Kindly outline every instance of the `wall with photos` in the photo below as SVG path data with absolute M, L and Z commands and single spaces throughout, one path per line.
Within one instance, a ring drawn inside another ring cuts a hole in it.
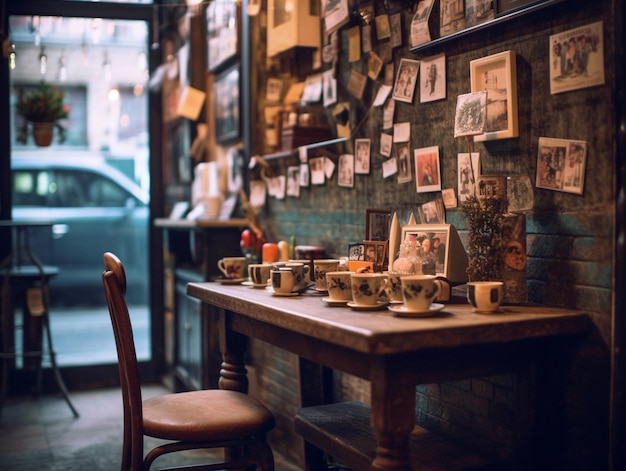
M 354 139 L 371 139 L 370 167 L 368 173 L 352 175 L 353 186 L 340 186 L 338 168 L 321 183 L 301 187 L 294 193 L 268 197 L 259 215 L 268 240 L 295 238 L 297 244 L 323 246 L 329 256 L 347 256 L 348 244 L 364 240 L 367 208 L 389 209 L 397 213 L 402 224 L 424 204 L 443 197 L 441 190 L 420 192 L 412 160 L 409 181 L 399 183 L 397 174 L 383 175 L 391 156 L 381 154 L 381 133 L 393 134 L 393 129 L 384 129 L 384 106 L 370 107 L 381 84 L 398 85 L 397 71 L 402 58 L 425 62 L 438 54 L 445 54 L 445 86 L 443 98 L 427 102 L 431 86 L 421 79 L 426 70 L 421 66 L 413 98 L 406 101 L 395 100 L 393 123 L 408 123 L 409 151 L 438 146 L 441 189 L 450 189 L 459 198 L 458 154 L 470 151 L 465 138 L 454 138 L 457 96 L 471 92 L 470 62 L 505 51 L 514 50 L 518 98 L 518 137 L 473 144 L 473 150 L 479 153 L 483 175 L 528 176 L 532 184 L 533 205 L 526 213 L 528 302 L 589 310 L 597 330 L 579 356 L 576 371 L 568 372 L 571 388 L 565 407 L 569 423 L 559 451 L 580 468 L 582 463 L 602 464 L 606 459 L 608 407 L 608 347 L 610 339 L 615 193 L 615 80 L 613 0 L 589 2 L 575 0 L 557 3 L 538 11 L 414 53 L 410 48 L 412 10 L 403 7 L 407 2 L 349 2 L 350 21 L 338 29 L 338 55 L 314 68 L 312 74 L 335 70 L 337 102 L 324 107 L 323 98 L 299 111 L 317 110 L 336 132 L 336 103 L 345 104 L 353 133 L 342 147 L 310 150 L 307 157 L 325 156 L 337 166 L 340 154 L 354 154 Z M 521 374 L 418 387 L 418 420 L 422 425 L 460 438 L 491 454 L 507 457 L 524 455 L 521 430 L 528 430 L 533 417 L 520 413 L 532 391 L 528 376 Z M 266 31 L 259 19 L 252 31 L 259 67 L 254 153 L 263 154 L 274 151 L 265 138 L 274 123 L 263 120 L 267 108 L 277 104 L 267 99 L 266 87 L 270 79 L 281 80 L 283 98 L 294 78 L 278 60 L 265 60 L 263 47 Z M 370 38 L 373 53 L 395 66 L 393 77 L 385 78 L 384 67 L 374 80 L 367 77 L 371 53 L 356 53 L 350 37 L 365 30 L 362 16 L 351 14 L 371 5 L 375 16 L 400 14 L 402 28 L 401 45 L 390 49 L 389 38 L 377 39 L 375 29 Z M 588 149 L 584 176 L 575 192 L 557 191 L 553 178 L 559 179 L 562 191 L 565 165 L 552 163 L 559 175 L 548 176 L 545 158 L 539 158 L 539 139 L 544 137 L 584 141 Z M 555 38 L 562 42 L 567 31 L 601 22 L 601 37 L 592 39 L 595 48 L 601 40 L 603 52 L 587 49 L 587 66 L 605 74 L 603 84 L 591 85 L 579 60 L 576 70 L 568 69 L 568 57 L 553 49 Z M 367 401 L 368 385 L 351 378 L 337 377 L 335 392 L 339 399 L 354 397 Z M 468 226 L 460 206 L 445 208 L 445 222 L 455 225 L 465 242 Z M 299 166 L 299 155 L 267 160 L 274 175 L 287 175 L 289 167 Z M 550 86 L 564 81 L 580 88 L 553 94 Z M 252 182 L 262 179 L 258 170 L 251 173 Z M 359 77 L 366 76 L 361 97 Z M 562 59 L 566 67 L 560 80 Z

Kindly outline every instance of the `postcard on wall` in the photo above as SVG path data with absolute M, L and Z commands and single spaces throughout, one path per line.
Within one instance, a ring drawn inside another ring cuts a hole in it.
M 273 78 L 268 78 L 266 90 L 266 101 L 271 102 L 279 102 L 281 97 L 283 82 L 281 79 Z
M 429 102 L 446 98 L 446 62 L 444 53 L 436 56 L 425 58 L 421 60 L 420 89 L 420 103 Z
M 299 179 L 299 183 L 300 187 L 309 187 L 310 183 L 310 171 L 309 164 L 307 163 L 301 163 L 300 166 Z
M 507 193 L 507 209 L 509 213 L 525 213 L 529 212 L 533 209 L 534 201 L 532 182 L 528 175 L 512 175 L 507 177 L 506 189 Z
M 434 0 L 425 0 L 419 2 L 415 13 L 412 19 L 410 29 L 410 38 L 411 46 L 414 47 L 432 40 L 429 27 L 429 18 L 431 14 L 434 2 Z
M 380 148 L 379 153 L 388 158 L 391 154 L 392 144 L 393 140 L 393 136 L 389 134 L 385 133 L 380 133 Z
M 402 38 L 402 13 L 397 13 L 390 16 L 389 18 L 391 34 L 390 41 L 390 48 L 394 48 L 402 46 L 403 41 Z
M 338 29 L 349 21 L 349 11 L 348 0 L 325 0 L 323 2 L 322 15 L 324 19 L 325 33 L 330 34 Z
M 366 84 L 367 84 L 367 76 L 358 72 L 353 69 L 350 74 L 349 80 L 347 88 L 357 99 L 362 99 Z
M 411 122 L 401 122 L 399 123 L 395 123 L 393 127 L 394 129 L 393 142 L 406 142 L 410 140 Z
M 605 84 L 605 77 L 603 43 L 603 25 L 601 21 L 550 36 L 550 92 L 553 94 Z
M 441 197 L 436 199 L 418 206 L 417 210 L 421 225 L 422 224 L 445 224 L 445 212 L 443 200 Z
M 458 186 L 458 199 L 461 204 L 465 202 L 470 196 L 475 196 L 476 191 L 476 178 L 480 173 L 480 154 L 476 152 L 474 153 L 459 153 L 457 162 Z
M 343 154 L 339 156 L 338 175 L 338 186 L 343 187 L 353 188 L 354 184 L 354 154 Z
M 459 95 L 457 98 L 454 133 L 454 137 L 471 136 L 482 134 L 485 128 L 487 95 L 485 91 Z
M 330 69 L 322 73 L 323 79 L 323 106 L 327 107 L 337 102 L 337 82 L 334 76 L 334 69 Z
M 383 174 L 383 178 L 387 178 L 390 176 L 395 175 L 398 171 L 397 161 L 396 157 L 392 157 L 383 162 L 382 166 Z
M 578 194 L 582 195 L 584 183 L 587 147 L 587 141 L 582 141 L 541 137 L 539 139 L 536 182 L 535 187 Z
M 463 0 L 440 0 L 440 36 L 445 36 L 461 30 L 465 28 L 465 4 Z
M 383 111 L 383 129 L 390 129 L 393 127 L 393 123 L 395 111 L 395 100 L 390 98 L 384 106 Z
M 361 58 L 361 47 L 360 26 L 355 26 L 347 30 L 348 42 L 348 58 L 349 62 L 358 62 Z
M 399 65 L 394 86 L 393 95 L 393 99 L 404 102 L 412 103 L 419 69 L 420 62 L 415 60 L 402 58 Z
M 325 183 L 325 178 L 324 165 L 325 157 L 317 157 L 309 160 L 310 174 L 310 183 L 313 185 L 321 185 Z
M 289 166 L 287 170 L 287 196 L 299 198 L 300 194 L 300 166 Z
M 382 84 L 378 90 L 372 106 L 378 107 L 384 104 L 391 91 L 391 86 L 389 85 Z
M 389 16 L 386 14 L 375 16 L 376 34 L 378 40 L 389 38 L 391 35 Z
M 465 0 L 465 27 L 468 28 L 485 22 L 494 19 L 495 15 L 495 7 L 494 9 L 495 2 L 490 0 Z
M 372 79 L 372 80 L 376 80 L 382 68 L 383 64 L 382 59 L 373 51 L 369 53 L 368 62 L 368 77 Z
M 432 146 L 425 148 L 415 149 L 414 154 L 416 178 L 416 189 L 418 193 L 426 192 L 441 191 L 440 163 L 439 158 L 439 146 Z
M 370 174 L 370 157 L 371 139 L 355 139 L 356 158 L 355 165 L 355 174 Z
M 307 77 L 305 81 L 305 84 L 301 98 L 301 103 L 314 103 L 320 101 L 322 94 L 322 88 L 323 90 L 322 82 L 323 82 L 321 74 L 315 74 Z
M 412 179 L 412 169 L 410 155 L 410 147 L 409 142 L 404 142 L 400 143 L 394 143 L 394 151 L 397 161 L 398 171 L 397 175 L 397 179 L 398 183 L 409 183 Z

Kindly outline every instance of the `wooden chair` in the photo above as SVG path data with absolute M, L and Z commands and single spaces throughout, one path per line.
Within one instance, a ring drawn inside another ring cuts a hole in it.
M 107 252 L 104 256 L 103 284 L 115 336 L 123 401 L 124 419 L 123 449 L 121 471 L 148 471 L 156 458 L 169 453 L 202 448 L 224 448 L 225 462 L 218 464 L 214 463 L 185 469 L 221 470 L 226 469 L 272 471 L 274 467 L 272 451 L 265 439 L 265 434 L 274 427 L 274 418 L 271 412 L 258 401 L 243 393 L 226 390 L 206 390 L 178 393 L 142 400 L 138 367 L 131 323 L 125 297 L 126 291 L 126 278 L 123 264 L 114 254 Z M 170 441 L 149 451 L 144 458 L 144 435 Z

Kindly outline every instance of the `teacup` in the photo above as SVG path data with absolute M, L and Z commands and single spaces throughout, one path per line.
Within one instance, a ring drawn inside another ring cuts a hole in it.
M 314 267 L 314 271 L 313 276 L 315 283 L 315 289 L 318 291 L 327 291 L 326 273 L 331 272 L 338 271 L 339 267 L 339 259 L 316 259 L 313 261 Z
M 260 264 L 252 264 L 248 265 L 248 272 L 250 280 L 253 284 L 259 286 L 263 285 L 267 285 L 270 277 L 270 272 L 273 268 L 271 264 L 262 263 Z
M 244 277 L 244 271 L 246 263 L 246 257 L 224 257 L 217 262 L 217 266 L 223 274 L 225 278 L 232 279 L 239 279 Z
M 332 301 L 352 301 L 351 275 L 355 272 L 341 271 L 332 271 L 325 274 L 328 293 L 328 298 Z
M 309 274 L 309 265 L 301 262 L 287 262 L 283 267 L 292 271 L 294 275 L 295 279 L 295 285 L 294 290 L 299 291 L 303 290 L 307 288 L 309 279 L 307 275 Z
M 480 313 L 491 313 L 496 312 L 502 301 L 503 297 L 503 282 L 497 281 L 476 281 L 467 283 L 468 287 L 467 296 L 469 303 L 474 307 L 474 311 Z
M 433 301 L 435 300 L 440 287 L 437 277 L 432 275 L 411 275 L 401 277 L 403 301 L 407 310 L 412 311 L 425 311 L 429 309 Z
M 352 295 L 353 303 L 359 306 L 377 306 L 386 299 L 386 291 L 388 280 L 387 275 L 380 273 L 354 273 L 351 275 Z
M 285 295 L 299 292 L 296 287 L 296 276 L 291 268 L 279 268 L 271 270 L 270 274 L 271 276 L 272 287 L 275 293 Z
M 401 303 L 404 301 L 402 292 L 402 288 L 401 277 L 413 275 L 413 273 L 401 271 L 390 271 L 386 272 L 389 280 L 387 290 L 388 297 L 390 302 L 395 303 Z

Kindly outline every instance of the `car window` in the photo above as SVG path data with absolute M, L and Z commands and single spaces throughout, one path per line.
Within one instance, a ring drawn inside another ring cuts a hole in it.
M 115 182 L 99 174 L 88 171 L 74 170 L 57 170 L 55 173 L 55 179 L 57 188 L 56 195 L 57 205 L 65 207 L 124 207 L 128 198 L 132 197 L 127 191 Z
M 51 182 L 50 173 L 46 170 L 25 169 L 13 170 L 13 193 L 12 197 L 14 206 L 46 206 L 47 197 L 50 190 Z

